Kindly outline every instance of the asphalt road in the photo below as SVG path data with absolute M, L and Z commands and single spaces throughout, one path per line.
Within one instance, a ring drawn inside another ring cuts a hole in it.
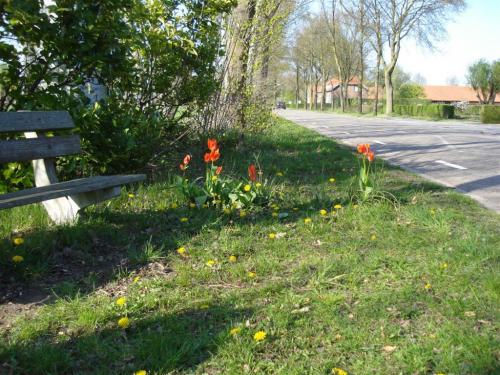
M 500 125 L 487 125 L 454 121 L 428 121 L 412 119 L 390 118 L 360 118 L 352 116 L 297 110 L 276 110 L 277 114 L 300 125 L 314 130 L 350 146 L 355 146 L 360 143 L 370 143 L 378 156 L 394 164 L 446 186 L 452 187 L 470 196 L 485 206 L 500 213 Z

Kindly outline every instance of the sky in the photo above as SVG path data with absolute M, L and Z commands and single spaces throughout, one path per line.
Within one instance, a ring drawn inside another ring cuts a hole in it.
M 500 59 L 500 0 L 468 0 L 466 11 L 454 16 L 453 20 L 448 23 L 446 28 L 448 34 L 445 39 L 436 43 L 436 51 L 429 51 L 424 48 L 418 47 L 413 40 L 403 41 L 398 64 L 403 70 L 413 75 L 418 74 L 422 75 L 428 85 L 444 85 L 449 77 L 455 76 L 461 84 L 466 84 L 465 76 L 468 66 L 480 58 L 484 58 L 489 61 Z

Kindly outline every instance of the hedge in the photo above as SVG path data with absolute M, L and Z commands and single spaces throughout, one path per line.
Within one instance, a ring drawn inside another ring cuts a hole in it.
M 447 119 L 454 118 L 455 107 L 451 105 L 439 104 L 413 104 L 409 105 L 394 105 L 393 112 L 399 115 L 415 117 L 428 117 L 438 119 Z
M 480 119 L 482 123 L 496 124 L 500 124 L 500 105 L 485 105 L 481 107 L 480 115 Z

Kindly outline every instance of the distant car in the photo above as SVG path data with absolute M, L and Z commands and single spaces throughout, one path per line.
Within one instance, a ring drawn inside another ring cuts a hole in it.
M 285 102 L 281 101 L 278 101 L 276 107 L 276 109 L 286 109 L 286 105 Z

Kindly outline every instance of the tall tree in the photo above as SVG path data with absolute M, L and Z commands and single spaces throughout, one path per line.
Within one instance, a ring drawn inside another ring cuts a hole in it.
M 392 0 L 371 0 L 368 5 L 376 8 L 368 12 L 372 15 L 371 23 L 379 23 L 375 28 L 380 32 L 382 40 L 387 43 L 387 48 L 383 48 L 382 51 L 387 50 L 387 58 L 382 52 L 382 61 L 384 68 L 384 76 L 386 95 L 386 114 L 392 113 L 394 88 L 392 78 L 399 57 L 402 41 L 408 37 L 414 37 L 417 41 L 431 47 L 434 40 L 444 33 L 444 23 L 452 14 L 464 8 L 465 0 L 404 0 L 400 1 Z
M 339 2 L 336 0 L 332 0 L 328 15 L 327 6 L 323 0 L 322 3 L 323 13 L 327 21 L 328 29 L 331 40 L 331 46 L 337 71 L 338 79 L 341 82 L 339 86 L 341 110 L 344 112 L 346 108 L 347 88 L 350 81 L 358 70 L 358 64 L 359 60 L 357 56 L 358 51 L 356 47 L 355 36 L 355 30 L 347 19 L 346 14 L 340 11 Z
M 476 92 L 478 99 L 481 104 L 494 104 L 496 96 L 500 91 L 500 60 L 493 61 L 490 65 L 486 60 L 482 59 L 472 64 L 468 69 L 467 80 L 470 85 Z

